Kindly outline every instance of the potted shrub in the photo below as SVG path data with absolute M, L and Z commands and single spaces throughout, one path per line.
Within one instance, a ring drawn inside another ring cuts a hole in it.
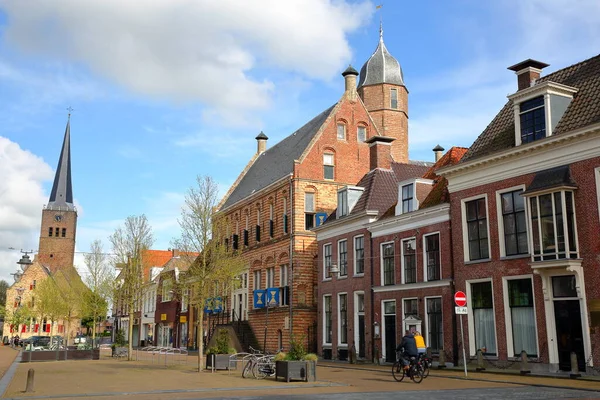
M 310 353 L 307 354 L 302 339 L 297 340 L 293 336 L 290 340 L 290 351 L 286 353 L 278 353 L 274 358 L 276 366 L 276 380 L 280 377 L 284 378 L 288 383 L 292 380 L 303 380 L 309 382 L 314 382 L 316 379 L 316 363 L 318 358 L 316 354 Z
M 216 339 L 216 345 L 208 348 L 206 355 L 206 369 L 213 369 L 222 370 L 227 369 L 235 369 L 236 365 L 229 366 L 230 355 L 235 353 L 235 349 L 229 346 L 229 331 L 226 329 L 219 329 Z

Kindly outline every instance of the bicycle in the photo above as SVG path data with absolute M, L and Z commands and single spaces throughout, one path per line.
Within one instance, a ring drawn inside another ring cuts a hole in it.
M 429 375 L 432 364 L 432 358 L 428 357 L 426 353 L 420 353 L 419 356 L 418 360 L 423 370 L 423 378 L 427 378 Z
M 250 345 L 249 350 L 251 354 L 245 357 L 247 360 L 245 365 L 242 371 L 242 378 L 246 378 L 252 373 L 253 369 L 253 368 L 259 357 L 263 355 L 261 351 L 253 348 Z
M 410 357 L 409 362 L 408 369 L 405 369 L 402 360 L 402 355 L 398 351 L 397 356 L 397 361 L 393 364 L 392 371 L 393 376 L 396 381 L 400 382 L 407 376 L 416 383 L 420 383 L 424 378 L 424 369 L 418 357 Z
M 257 379 L 263 379 L 268 376 L 274 376 L 276 371 L 275 366 L 274 355 L 265 355 L 258 358 L 254 364 L 252 370 L 253 376 Z

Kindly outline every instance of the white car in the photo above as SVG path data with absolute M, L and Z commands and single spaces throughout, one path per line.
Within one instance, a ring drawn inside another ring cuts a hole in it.
M 77 344 L 82 344 L 86 343 L 87 339 L 85 336 L 76 336 L 74 340 L 74 343 Z

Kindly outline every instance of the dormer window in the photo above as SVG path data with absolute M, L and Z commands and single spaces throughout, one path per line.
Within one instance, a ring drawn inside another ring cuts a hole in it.
M 362 194 L 364 189 L 360 187 L 346 186 L 338 191 L 338 197 L 337 218 L 342 217 L 348 215 L 352 210 L 358 201 Z
M 402 194 L 402 214 L 410 212 L 414 210 L 414 184 L 410 183 L 412 184 L 403 185 L 401 190 Z
M 528 100 L 520 104 L 520 117 L 521 143 L 528 143 L 546 137 L 546 126 L 544 102 L 544 96 L 540 96 L 529 100 Z
M 513 102 L 515 129 L 515 146 L 529 143 L 552 136 L 554 130 L 558 124 L 578 89 L 549 81 L 546 81 L 520 90 L 514 94 L 507 97 Z

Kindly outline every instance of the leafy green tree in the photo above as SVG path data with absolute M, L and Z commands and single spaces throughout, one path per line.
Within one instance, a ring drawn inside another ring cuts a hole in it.
M 198 176 L 196 180 L 196 186 L 190 188 L 185 197 L 185 206 L 178 221 L 181 229 L 181 236 L 173 241 L 174 246 L 182 251 L 180 257 L 186 258 L 190 266 L 182 283 L 183 289 L 188 292 L 190 305 L 198 310 L 196 325 L 198 345 L 198 372 L 202 371 L 204 346 L 203 342 L 204 306 L 206 300 L 216 295 L 227 296 L 228 291 L 236 277 L 244 271 L 245 263 L 239 253 L 230 249 L 221 242 L 226 236 L 226 228 L 224 219 L 221 215 L 214 212 L 219 200 L 219 192 L 217 183 L 209 176 Z
M 54 326 L 56 322 L 68 314 L 68 307 L 54 278 L 51 276 L 37 284 L 35 291 L 36 300 L 34 313 L 39 316 L 41 320 L 46 319 L 52 322 L 50 333 L 50 337 L 54 335 Z
M 154 241 L 152 231 L 145 215 L 139 216 L 129 216 L 125 221 L 123 227 L 117 228 L 113 234 L 109 237 L 115 257 L 114 262 L 115 268 L 120 269 L 116 291 L 116 295 L 119 301 L 123 303 L 127 308 L 126 312 L 129 314 L 128 345 L 129 349 L 128 354 L 128 360 L 132 360 L 133 350 L 133 326 L 134 314 L 137 305 L 141 303 L 143 280 L 143 255 L 146 250 L 150 249 Z

